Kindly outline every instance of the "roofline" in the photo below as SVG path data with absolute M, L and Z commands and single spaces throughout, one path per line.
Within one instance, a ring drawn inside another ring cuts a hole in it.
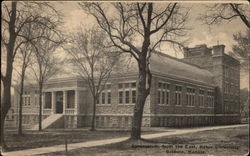
M 193 66 L 203 70 L 209 71 L 197 65 L 189 63 L 190 62 L 186 62 L 183 60 L 181 60 L 185 58 L 179 59 L 177 58 L 164 53 L 158 51 L 154 51 L 154 53 L 162 55 L 162 56 L 170 58 L 185 64 Z
M 229 57 L 239 64 L 240 64 L 240 61 L 232 56 L 228 54 L 224 53 L 225 56 L 228 57 Z

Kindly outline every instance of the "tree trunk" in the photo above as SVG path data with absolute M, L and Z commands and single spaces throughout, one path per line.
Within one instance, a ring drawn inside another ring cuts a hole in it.
M 12 10 L 11 8 L 11 13 L 9 25 L 9 39 L 8 44 L 6 49 L 7 49 L 6 69 L 6 72 L 5 77 L 1 77 L 1 79 L 3 83 L 3 96 L 1 106 L 1 121 L 0 125 L 1 129 L 0 140 L 1 141 L 0 144 L 4 150 L 5 146 L 4 135 L 4 124 L 5 118 L 11 106 L 11 85 L 13 66 L 13 62 L 14 60 L 13 55 L 16 39 L 15 27 L 16 19 L 16 12 L 17 2 L 12 2 L 11 4 Z
M 5 116 L 1 118 L 1 133 L 0 140 L 1 138 L 0 150 L 3 150 L 3 152 L 6 148 L 6 146 L 4 138 L 4 126 L 5 120 Z
M 93 113 L 92 118 L 91 129 L 89 130 L 94 131 L 96 130 L 95 124 L 96 110 L 96 98 L 97 97 L 93 96 Z
M 43 83 L 41 82 L 39 82 L 39 131 L 42 131 L 42 95 Z
M 23 99 L 22 101 L 23 97 L 22 99 L 23 93 L 24 80 L 25 72 L 25 67 L 22 68 L 21 79 L 20 90 L 19 105 L 19 116 L 18 114 L 19 118 L 18 129 L 18 134 L 21 135 L 22 135 L 22 113 Z
M 146 56 L 142 56 L 141 58 L 140 56 L 140 60 L 138 64 L 139 68 L 139 75 L 137 93 L 137 100 L 135 105 L 133 117 L 132 126 L 131 136 L 130 139 L 137 140 L 141 138 L 141 128 L 143 112 L 145 101 L 147 97 L 146 82 L 147 78 L 146 80 L 147 75 L 146 70 Z
M 7 147 L 5 143 L 4 136 L 5 138 L 4 133 L 4 127 L 5 119 L 9 109 L 10 109 L 11 105 L 11 94 L 10 90 L 11 86 L 11 81 L 5 81 L 4 79 L 3 84 L 3 93 L 2 93 L 3 95 L 1 109 L 1 134 L 0 136 L 1 144 L 0 144 L 4 150 Z

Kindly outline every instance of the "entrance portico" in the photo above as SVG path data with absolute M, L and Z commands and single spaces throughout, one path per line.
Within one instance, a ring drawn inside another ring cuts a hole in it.
M 43 110 L 43 115 L 59 114 L 72 115 L 77 115 L 78 113 L 79 97 L 79 91 L 77 90 L 61 90 L 59 91 L 45 91 L 43 94 L 42 100 Z

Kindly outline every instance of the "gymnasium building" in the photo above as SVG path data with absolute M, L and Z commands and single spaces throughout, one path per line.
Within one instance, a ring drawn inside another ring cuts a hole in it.
M 218 45 L 211 47 L 204 45 L 198 45 L 192 48 L 184 48 L 184 58 L 179 59 L 160 52 L 152 53 L 150 61 L 152 76 L 152 82 L 150 94 L 147 98 L 144 108 L 142 127 L 185 127 L 200 126 L 220 124 L 232 124 L 239 123 L 240 114 L 240 65 L 239 61 L 224 52 L 225 45 Z M 51 79 L 45 84 L 43 92 L 42 101 L 43 128 L 71 128 L 90 127 L 92 115 L 92 97 L 87 84 L 78 77 L 61 77 Z M 133 111 L 136 100 L 136 91 L 138 72 L 135 62 L 125 74 L 112 74 L 97 102 L 96 113 L 96 126 L 100 128 L 120 128 L 122 129 L 131 127 Z M 25 86 L 23 98 L 23 125 L 27 128 L 35 128 L 38 123 L 38 115 L 39 111 L 37 86 L 33 85 Z M 14 103 L 6 120 L 9 126 L 18 126 L 18 93 L 15 91 Z

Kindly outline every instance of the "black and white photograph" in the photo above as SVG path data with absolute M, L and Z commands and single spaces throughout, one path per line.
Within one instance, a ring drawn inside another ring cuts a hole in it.
M 249 78 L 250 66 L 250 6 L 247 0 L 226 1 L 222 0 L 212 1 L 190 0 L 122 1 L 73 1 L 14 1 L 1 2 L 1 72 L 0 155 L 7 156 L 127 156 L 244 156 L 249 154 L 249 134 L 250 82 Z

